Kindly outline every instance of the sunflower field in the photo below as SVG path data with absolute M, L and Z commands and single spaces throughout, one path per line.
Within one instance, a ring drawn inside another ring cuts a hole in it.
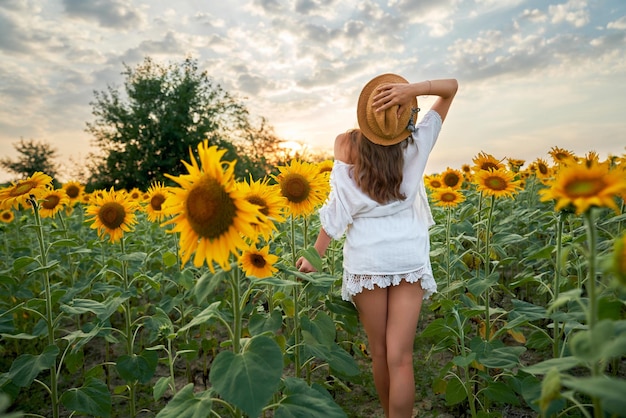
M 88 193 L 79 182 L 71 181 L 56 190 L 49 175 L 40 172 L 0 189 L 0 355 L 0 415 L 7 417 L 342 417 L 359 417 L 344 396 L 367 384 L 369 357 L 354 305 L 341 300 L 342 243 L 334 241 L 323 259 L 312 246 L 320 226 L 316 212 L 329 195 L 332 161 L 317 163 L 293 160 L 265 179 L 235 180 L 233 162 L 223 160 L 224 152 L 204 141 L 184 164 L 188 172 L 167 174 L 173 186 L 154 183 L 141 190 L 98 190 Z M 416 347 L 433 366 L 427 388 L 416 391 L 438 407 L 419 416 L 507 417 L 513 409 L 542 417 L 626 417 L 626 155 L 601 160 L 593 151 L 582 157 L 554 146 L 546 159 L 539 158 L 523 169 L 525 162 L 479 153 L 469 165 L 424 177 L 436 223 L 431 229 L 431 258 L 439 290 L 424 307 Z M 307 257 L 319 273 L 301 274 L 294 266 L 300 256 Z

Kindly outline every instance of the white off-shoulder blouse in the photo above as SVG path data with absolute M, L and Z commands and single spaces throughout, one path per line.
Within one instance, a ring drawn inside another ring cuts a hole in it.
M 352 177 L 352 166 L 336 159 L 330 176 L 331 190 L 328 199 L 319 211 L 322 226 L 330 237 L 338 240 L 345 234 L 346 238 L 343 249 L 343 269 L 342 296 L 344 300 L 351 301 L 353 296 L 367 289 L 397 285 L 402 280 L 413 283 L 421 280 L 425 300 L 438 290 L 433 276 L 429 257 L 430 245 L 428 228 L 434 224 L 428 203 L 423 178 L 428 157 L 438 137 L 442 124 L 441 116 L 435 110 L 429 110 L 417 126 L 417 130 L 412 134 L 413 138 L 404 151 L 404 165 L 401 191 L 406 196 L 405 200 L 381 204 L 372 199 L 359 188 Z

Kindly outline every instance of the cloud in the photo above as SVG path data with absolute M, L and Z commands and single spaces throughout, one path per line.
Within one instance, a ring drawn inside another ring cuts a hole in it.
M 95 21 L 103 27 L 122 29 L 130 29 L 139 27 L 143 21 L 142 15 L 137 8 L 133 7 L 131 0 L 63 0 L 65 11 L 69 16 L 81 18 L 88 20 Z
M 614 21 L 608 23 L 607 26 L 608 29 L 622 30 L 626 30 L 626 16 L 622 16 L 622 17 Z
M 590 21 L 589 12 L 587 9 L 587 2 L 584 0 L 569 0 L 567 3 L 555 5 L 550 5 L 548 9 L 549 13 L 552 17 L 550 22 L 555 23 L 566 22 L 578 28 L 586 25 Z

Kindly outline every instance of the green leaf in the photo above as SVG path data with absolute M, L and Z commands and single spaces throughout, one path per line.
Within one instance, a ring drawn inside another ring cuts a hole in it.
M 512 388 L 508 385 L 504 383 L 495 381 L 488 381 L 488 385 L 485 389 L 484 392 L 487 397 L 493 401 L 498 403 L 514 405 L 519 405 L 519 400 L 516 394 Z
M 269 331 L 270 332 L 274 332 L 278 331 L 281 327 L 282 323 L 282 313 L 277 308 L 271 312 L 259 314 L 260 313 L 255 313 L 250 316 L 248 327 L 251 335 L 259 335 Z
M 100 380 L 91 378 L 87 380 L 86 384 L 82 387 L 69 389 L 60 398 L 61 403 L 69 410 L 88 415 L 98 417 L 110 417 L 112 408 L 111 395 L 106 384 Z
M 194 383 L 189 383 L 173 397 L 165 407 L 157 414 L 156 418 L 207 418 L 212 410 L 212 403 L 211 394 L 208 390 L 194 395 Z
M 467 394 L 466 389 L 462 382 L 458 378 L 454 377 L 447 383 L 445 396 L 446 404 L 450 406 L 457 404 L 461 402 L 467 398 Z
M 22 354 L 12 363 L 7 377 L 12 380 L 13 383 L 19 387 L 28 387 L 34 380 L 40 372 L 56 366 L 56 358 L 59 353 L 59 349 L 56 345 L 51 345 L 46 347 L 41 355 Z
M 283 356 L 280 348 L 274 340 L 266 336 L 257 336 L 250 339 L 244 348 L 242 353 L 234 353 L 230 351 L 222 351 L 216 357 L 210 370 L 209 379 L 215 390 L 226 401 L 237 406 L 252 417 L 257 417 L 263 408 L 269 401 L 279 385 L 283 367 Z
M 465 357 L 461 356 L 455 356 L 452 360 L 453 363 L 457 366 L 462 367 L 466 367 L 470 365 L 476 358 L 476 353 L 471 353 Z
M 214 274 L 207 270 L 197 281 L 193 289 L 194 295 L 198 304 L 204 303 L 207 299 L 209 295 L 215 293 L 216 288 L 226 276 L 228 273 L 222 270 L 219 270 Z
M 66 313 L 72 315 L 78 315 L 90 312 L 94 314 L 99 317 L 105 315 L 107 311 L 106 305 L 100 302 L 88 299 L 82 299 L 78 298 L 73 300 L 68 304 L 62 304 L 60 307 L 61 310 Z
M 562 380 L 563 385 L 570 388 L 593 397 L 599 398 L 605 412 L 621 417 L 626 409 L 626 380 L 609 377 L 600 377 L 578 378 L 567 377 Z
M 318 272 L 323 272 L 323 261 L 319 254 L 313 245 L 309 247 L 301 251 L 301 255 L 310 262 L 314 269 Z
M 170 382 L 172 382 L 173 384 L 171 376 L 163 376 L 158 379 L 153 388 L 153 397 L 154 401 L 158 401 L 169 387 Z
M 549 359 L 536 364 L 525 367 L 520 370 L 535 375 L 541 375 L 545 374 L 553 368 L 555 368 L 561 372 L 581 365 L 582 364 L 581 360 L 573 356 L 566 356 L 568 357 L 555 358 Z
M 149 382 L 156 370 L 158 359 L 158 353 L 155 351 L 145 350 L 139 355 L 134 354 L 130 355 L 121 355 L 116 362 L 116 368 L 121 377 L 127 382 L 130 383 L 139 382 L 144 384 Z
M 178 258 L 175 253 L 174 253 L 167 251 L 162 255 L 164 265 L 167 267 L 171 267 L 177 264 L 178 260 Z
M 34 257 L 26 256 L 21 256 L 23 257 L 16 258 L 13 262 L 13 270 L 15 271 L 19 271 L 26 267 L 27 266 L 37 261 Z
M 326 418 L 345 418 L 346 414 L 336 403 L 326 390 L 318 386 L 310 387 L 301 379 L 291 377 L 284 380 L 285 388 L 283 392 L 283 397 L 280 401 L 279 405 L 275 412 L 275 418 L 325 417 Z
M 492 287 L 497 283 L 499 278 L 498 274 L 490 274 L 487 278 L 481 277 L 475 277 L 469 280 L 467 284 L 468 289 L 473 295 L 478 296 L 482 295 L 486 290 Z
M 215 317 L 220 317 L 221 313 L 219 309 L 221 302 L 217 301 L 210 305 L 197 315 L 188 323 L 183 327 L 178 330 L 177 334 L 180 335 L 187 330 L 195 326 L 203 324 L 208 321 Z
M 519 365 L 519 356 L 526 351 L 526 347 L 516 346 L 509 346 L 505 347 L 501 347 L 490 350 L 487 357 L 480 356 L 479 362 L 487 367 L 505 369 L 511 369 Z

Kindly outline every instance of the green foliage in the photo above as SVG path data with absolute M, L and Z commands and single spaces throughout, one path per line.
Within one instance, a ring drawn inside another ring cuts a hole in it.
M 10 172 L 16 175 L 18 179 L 26 178 L 37 172 L 42 172 L 49 175 L 54 179 L 57 175 L 58 171 L 57 163 L 54 161 L 57 156 L 57 150 L 50 144 L 44 141 L 28 140 L 20 139 L 20 141 L 13 144 L 15 149 L 19 154 L 17 158 L 13 159 L 6 157 L 0 159 L 0 166 Z
M 210 144 L 226 150 L 225 161 L 237 159 L 236 174 L 240 179 L 251 174 L 258 178 L 259 171 L 267 169 L 267 151 L 275 152 L 279 141 L 265 124 L 259 129 L 252 127 L 247 108 L 213 81 L 206 72 L 200 71 L 195 60 L 188 58 L 181 63 L 163 66 L 147 58 L 135 68 L 126 67 L 122 74 L 126 77 L 123 93 L 110 85 L 106 91 L 94 92 L 95 98 L 91 105 L 95 120 L 87 125 L 87 130 L 94 136 L 94 142 L 101 150 L 102 158 L 92 157 L 93 164 L 90 182 L 90 188 L 106 188 L 113 186 L 129 190 L 135 187 L 145 190 L 153 181 L 169 181 L 163 174 L 168 173 L 174 175 L 185 173 L 186 169 L 181 161 L 188 158 L 190 148 L 194 149 L 201 141 L 208 139 Z M 245 151 L 255 151 L 250 157 Z

